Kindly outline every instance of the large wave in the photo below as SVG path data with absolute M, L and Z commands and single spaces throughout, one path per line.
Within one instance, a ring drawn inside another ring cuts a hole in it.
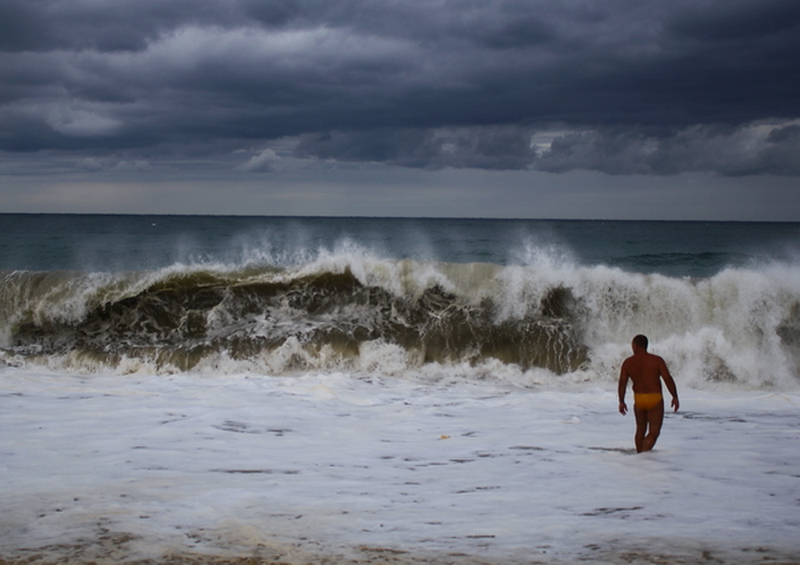
M 791 265 L 773 265 L 758 269 L 727 269 L 710 278 L 692 279 L 630 273 L 617 268 L 579 266 L 564 256 L 509 265 L 383 259 L 361 252 L 339 250 L 291 266 L 176 266 L 154 271 L 113 273 L 5 271 L 0 299 L 0 345 L 5 363 L 13 365 L 43 365 L 62 370 L 171 373 L 180 371 L 253 372 L 274 375 L 313 370 L 361 371 L 391 375 L 430 372 L 474 378 L 497 377 L 525 385 L 550 382 L 606 382 L 614 380 L 633 334 L 644 333 L 650 337 L 653 351 L 665 357 L 679 380 L 695 386 L 797 387 L 800 357 L 800 271 Z

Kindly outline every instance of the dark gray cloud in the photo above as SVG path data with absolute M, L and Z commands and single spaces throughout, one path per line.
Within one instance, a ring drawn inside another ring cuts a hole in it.
M 448 167 L 473 167 L 487 169 L 524 169 L 537 159 L 536 149 L 531 145 L 532 130 L 511 126 L 486 126 L 478 128 L 446 128 L 434 130 L 408 129 L 379 129 L 347 134 L 336 132 L 302 135 L 294 151 L 294 156 L 343 160 L 355 162 L 380 162 L 407 167 L 437 169 Z
M 800 126 L 781 127 L 771 123 L 754 123 L 745 127 L 727 128 L 696 126 L 665 137 L 654 136 L 638 130 L 613 130 L 572 133 L 558 137 L 536 163 L 536 168 L 543 171 L 563 172 L 575 169 L 596 170 L 611 174 L 675 174 L 683 172 L 713 171 L 728 176 L 738 176 L 764 174 L 800 175 Z
M 76 155 L 76 164 L 198 159 L 212 155 L 241 155 L 240 171 L 277 170 L 280 158 L 382 162 L 414 168 L 473 167 L 492 169 L 534 169 L 556 172 L 585 169 L 616 173 L 672 174 L 687 171 L 712 171 L 725 175 L 800 174 L 799 136 L 800 112 L 800 4 L 795 0 L 496 0 L 400 1 L 372 0 L 172 0 L 0 0 L 0 151 L 11 152 L 58 151 Z M 284 140 L 297 140 L 293 151 Z

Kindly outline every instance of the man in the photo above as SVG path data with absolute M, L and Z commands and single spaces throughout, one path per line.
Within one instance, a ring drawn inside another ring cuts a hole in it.
M 676 412 L 680 406 L 675 383 L 663 359 L 659 356 L 647 353 L 648 339 L 643 335 L 636 335 L 632 342 L 633 355 L 625 360 L 621 368 L 618 390 L 619 400 L 619 412 L 625 416 L 628 407 L 624 401 L 628 380 L 632 380 L 634 399 L 634 413 L 636 421 L 635 443 L 637 453 L 652 450 L 660 433 L 664 414 L 664 407 L 661 383 L 662 378 L 672 397 L 671 405 Z

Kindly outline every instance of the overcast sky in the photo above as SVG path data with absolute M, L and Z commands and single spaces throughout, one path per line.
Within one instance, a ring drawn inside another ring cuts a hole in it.
M 800 0 L 0 0 L 0 212 L 196 213 L 581 218 L 800 220 Z

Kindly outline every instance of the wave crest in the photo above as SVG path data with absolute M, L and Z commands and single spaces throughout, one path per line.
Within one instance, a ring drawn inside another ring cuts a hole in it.
M 399 346 L 418 363 L 478 363 L 489 357 L 524 367 L 542 367 L 558 374 L 571 371 L 587 360 L 587 348 L 582 344 L 580 325 L 569 307 L 574 303 L 569 291 L 557 286 L 517 319 L 497 319 L 500 308 L 495 300 L 487 297 L 474 304 L 469 296 L 463 296 L 433 284 L 417 295 L 407 293 L 398 295 L 380 286 L 362 283 L 348 267 L 340 272 L 325 271 L 289 277 L 286 272 L 218 273 L 207 271 L 167 275 L 135 294 L 113 298 L 93 306 L 87 301 L 81 315 L 60 315 L 57 300 L 51 316 L 21 315 L 11 331 L 9 353 L 31 359 L 57 356 L 92 360 L 105 365 L 117 365 L 125 358 L 143 358 L 158 366 L 189 370 L 208 357 L 222 354 L 239 361 L 272 355 L 291 340 L 299 343 L 306 352 L 318 357 L 324 349 L 334 351 L 339 361 L 358 357 L 364 343 L 379 341 Z M 68 277 L 50 281 L 53 289 L 69 283 Z
M 357 254 L 329 255 L 302 265 L 281 268 L 257 266 L 237 269 L 175 266 L 160 271 L 108 274 L 64 272 L 42 273 L 6 273 L 0 302 L 2 357 L 11 364 L 35 363 L 77 370 L 151 371 L 166 372 L 209 369 L 222 372 L 253 371 L 270 374 L 315 370 L 361 370 L 385 373 L 416 371 L 434 365 L 480 376 L 489 367 L 515 368 L 518 383 L 541 381 L 540 375 L 561 375 L 564 381 L 614 382 L 632 335 L 647 333 L 657 353 L 665 357 L 679 380 L 692 385 L 797 386 L 800 363 L 800 287 L 795 267 L 775 266 L 758 270 L 726 270 L 710 278 L 694 279 L 637 274 L 603 266 L 578 267 L 568 263 L 500 266 L 482 263 L 461 264 L 404 260 L 382 260 Z

